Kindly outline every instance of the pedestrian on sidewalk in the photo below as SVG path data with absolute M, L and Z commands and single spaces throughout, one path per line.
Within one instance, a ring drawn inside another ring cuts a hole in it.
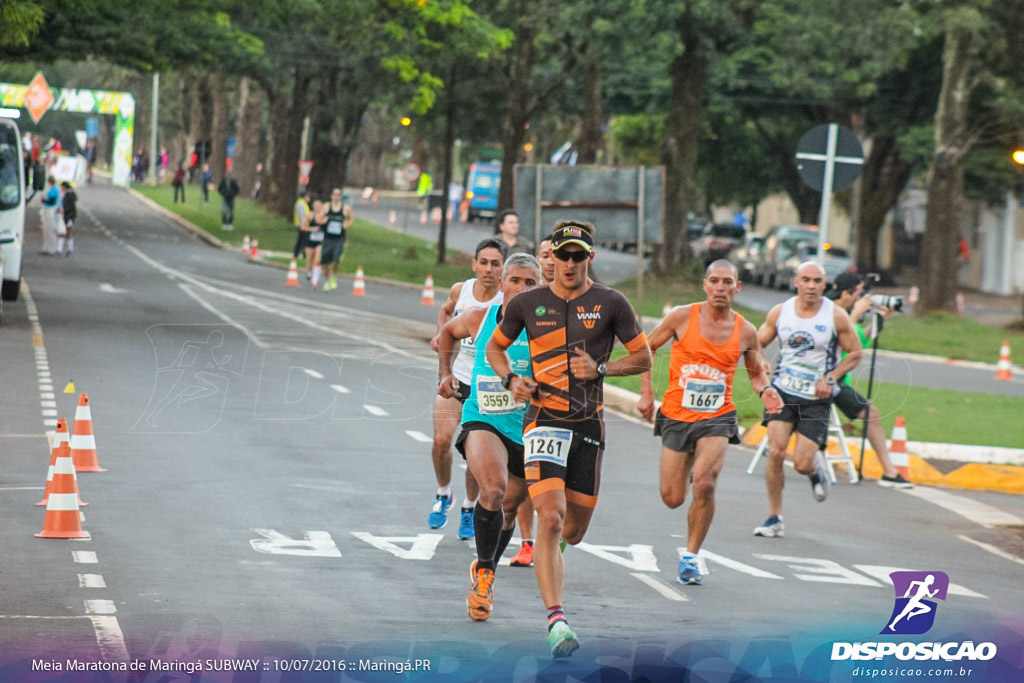
M 235 210 L 235 200 L 241 191 L 238 183 L 234 178 L 230 169 L 225 169 L 223 177 L 218 186 L 217 191 L 222 195 L 222 229 L 226 231 L 233 230 L 233 225 Z
M 180 161 L 179 162 L 172 178 L 172 186 L 174 191 L 173 204 L 178 202 L 179 192 L 181 199 L 181 203 L 185 204 L 185 177 L 186 173 L 184 167 L 184 163 Z
M 55 255 L 57 251 L 57 235 L 56 226 L 58 205 L 60 200 L 60 193 L 55 179 L 52 175 L 47 178 L 47 189 L 41 200 L 42 206 L 40 213 L 40 223 L 42 238 L 41 255 Z
M 534 254 L 534 249 L 533 244 L 519 235 L 519 218 L 517 213 L 512 210 L 506 210 L 499 215 L 497 225 L 500 235 L 500 239 L 505 243 L 509 254 L 520 252 L 525 253 Z
M 62 224 L 58 223 L 57 255 L 62 253 L 66 256 L 70 256 L 74 250 L 73 226 L 77 218 L 77 196 L 70 182 L 65 181 L 61 183 L 61 204 L 59 220 Z
M 209 203 L 209 191 L 212 180 L 212 171 L 211 171 L 208 163 L 204 163 L 202 167 L 202 171 L 200 178 L 201 189 L 204 203 Z

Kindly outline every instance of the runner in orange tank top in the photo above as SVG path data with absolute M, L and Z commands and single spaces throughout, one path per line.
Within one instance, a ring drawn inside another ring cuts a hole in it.
M 754 326 L 732 309 L 732 300 L 741 287 L 735 266 L 727 260 L 717 260 L 708 267 L 702 286 L 708 298 L 703 302 L 674 308 L 649 336 L 652 353 L 672 339 L 669 385 L 655 419 L 652 381 L 649 372 L 643 375 L 641 398 L 636 407 L 647 420 L 655 422 L 655 436 L 661 436 L 660 488 L 663 501 L 673 510 L 684 503 L 692 472 L 693 499 L 688 514 L 688 546 L 679 561 L 678 581 L 685 584 L 702 584 L 702 576 L 696 558 L 710 527 L 714 512 L 714 493 L 718 475 L 723 467 L 728 443 L 739 443 L 736 410 L 732 398 L 733 376 L 742 356 L 754 390 L 759 394 L 767 413 L 776 413 L 782 409 L 782 399 L 771 385 L 765 370 L 768 366 Z

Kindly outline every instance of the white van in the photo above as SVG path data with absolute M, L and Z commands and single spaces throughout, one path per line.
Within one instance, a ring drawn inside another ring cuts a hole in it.
M 3 254 L 1 299 L 9 301 L 16 300 L 20 292 L 22 256 L 25 224 L 26 203 L 24 169 L 22 150 L 22 139 L 18 128 L 14 120 L 0 117 L 0 248 Z

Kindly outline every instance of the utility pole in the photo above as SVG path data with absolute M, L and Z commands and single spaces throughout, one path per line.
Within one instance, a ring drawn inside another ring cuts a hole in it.
M 152 96 L 152 110 L 151 129 L 150 152 L 150 161 L 149 178 L 150 184 L 155 185 L 157 181 L 157 167 L 158 163 L 157 154 L 157 135 L 158 121 L 159 99 L 159 73 L 154 73 L 153 77 Z

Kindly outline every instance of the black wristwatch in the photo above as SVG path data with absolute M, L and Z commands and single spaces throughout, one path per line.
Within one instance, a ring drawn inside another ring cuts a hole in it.
M 836 383 L 836 379 L 832 376 L 830 374 L 826 374 L 824 378 L 828 385 L 833 387 Z
M 768 390 L 772 388 L 772 384 L 770 384 L 766 386 L 759 392 L 759 397 L 763 397 L 763 394 Z
M 607 373 L 607 364 L 603 363 L 598 364 L 596 369 L 599 377 L 605 377 Z
M 501 381 L 501 384 L 504 389 L 508 390 L 512 379 L 517 376 L 514 372 L 510 372 L 504 376 Z

